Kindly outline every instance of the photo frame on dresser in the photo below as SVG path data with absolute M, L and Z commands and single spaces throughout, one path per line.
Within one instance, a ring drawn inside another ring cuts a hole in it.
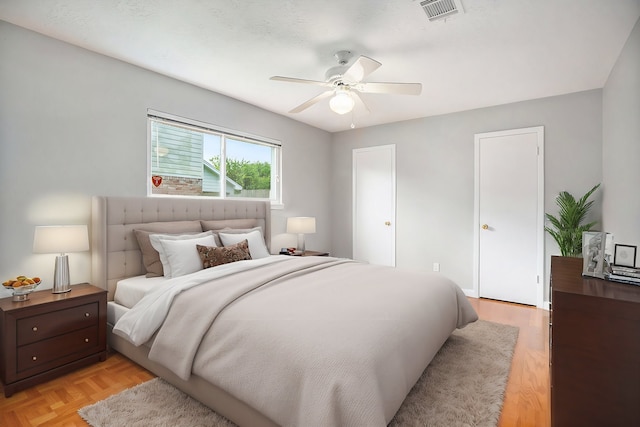
M 588 276 L 601 278 L 605 278 L 605 273 L 609 272 L 612 259 L 613 236 L 609 233 L 596 231 L 583 232 L 582 241 L 583 253 L 583 276 Z
M 623 267 L 627 267 L 634 268 L 635 264 L 637 248 L 636 246 L 621 244 L 615 244 L 614 256 L 613 265 Z

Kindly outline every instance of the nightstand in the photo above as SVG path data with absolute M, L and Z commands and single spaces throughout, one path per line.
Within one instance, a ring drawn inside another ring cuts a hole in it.
M 302 254 L 298 255 L 299 256 L 305 256 L 303 257 L 310 256 L 329 256 L 329 254 L 328 252 L 324 252 L 307 250 Z
M 303 253 L 285 253 L 281 252 L 279 253 L 280 255 L 293 256 L 305 256 L 303 257 L 310 256 L 329 256 L 329 252 L 327 252 L 315 251 L 307 250 Z
M 107 354 L 106 338 L 107 308 L 107 294 L 106 290 L 87 284 L 71 286 L 71 292 L 62 294 L 53 294 L 49 289 L 32 293 L 27 301 L 13 302 L 11 297 L 0 299 L 0 379 L 4 387 L 4 396 L 9 397 L 15 392 L 49 380 L 83 366 L 106 360 Z

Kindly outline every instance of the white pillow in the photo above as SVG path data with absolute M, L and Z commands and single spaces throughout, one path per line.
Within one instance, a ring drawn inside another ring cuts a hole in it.
M 154 234 L 150 235 L 150 241 L 153 247 L 158 251 L 163 268 L 165 278 L 171 278 L 189 274 L 202 269 L 202 263 L 196 247 L 197 244 L 205 246 L 216 246 L 215 240 L 212 232 L 208 231 L 203 233 L 182 235 L 170 235 Z
M 228 246 L 239 243 L 244 240 L 248 240 L 249 249 L 252 259 L 258 259 L 270 256 L 270 254 L 264 242 L 262 234 L 258 229 L 247 233 L 232 233 L 218 232 L 219 236 L 224 246 Z

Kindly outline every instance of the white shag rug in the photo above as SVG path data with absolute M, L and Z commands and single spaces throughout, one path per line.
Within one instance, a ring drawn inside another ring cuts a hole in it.
M 455 331 L 440 350 L 411 391 L 389 425 L 393 427 L 417 426 L 424 427 L 496 427 L 499 418 L 513 353 L 519 332 L 517 327 L 479 320 L 463 329 Z M 236 427 L 232 423 L 162 380 L 156 378 L 79 410 L 79 415 L 93 427 L 149 426 Z

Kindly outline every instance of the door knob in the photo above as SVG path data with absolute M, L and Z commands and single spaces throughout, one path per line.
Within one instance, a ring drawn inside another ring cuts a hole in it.
M 486 224 L 483 224 L 482 227 L 483 230 L 488 230 L 489 228 L 490 227 Z
M 392 225 L 391 224 L 391 222 L 389 221 L 385 221 L 385 225 L 388 226 Z

